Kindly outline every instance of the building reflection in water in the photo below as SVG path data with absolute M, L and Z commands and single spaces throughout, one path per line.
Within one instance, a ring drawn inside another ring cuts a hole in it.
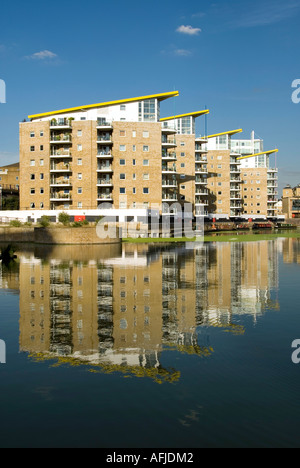
M 74 246 L 55 246 L 49 253 L 45 247 L 31 252 L 19 252 L 20 328 L 20 349 L 36 359 L 55 359 L 57 363 L 89 364 L 89 370 L 105 372 L 119 371 L 127 375 L 149 376 L 157 381 L 177 381 L 181 375 L 177 370 L 164 368 L 162 364 L 162 350 L 168 349 L 204 357 L 212 355 L 208 331 L 210 327 L 220 327 L 227 331 L 240 334 L 244 332 L 239 316 L 245 314 L 252 316 L 255 322 L 266 309 L 279 308 L 275 295 L 278 288 L 278 260 L 280 243 L 276 241 L 253 243 L 210 243 L 191 250 L 182 245 L 126 244 L 111 247 L 91 246 L 84 249 Z M 289 248 L 291 239 L 283 241 L 283 252 Z M 2 287 L 7 280 L 1 275 Z

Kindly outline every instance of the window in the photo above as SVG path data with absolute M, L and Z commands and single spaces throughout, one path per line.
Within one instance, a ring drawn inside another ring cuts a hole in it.
M 82 187 L 78 187 L 77 193 L 80 194 L 82 194 Z
M 183 174 L 181 174 L 180 177 L 180 179 L 185 179 L 185 175 Z
M 145 145 L 143 147 L 143 152 L 149 152 L 149 146 Z
M 148 131 L 144 131 L 143 134 L 143 138 L 149 138 L 149 132 Z
M 82 130 L 78 130 L 77 132 L 77 136 L 80 137 L 82 136 Z
M 120 176 L 120 180 L 125 180 L 126 179 L 126 175 L 123 173 L 121 173 Z
M 184 147 L 185 146 L 185 142 L 182 142 L 181 140 L 180 145 L 182 147 Z
M 126 105 L 122 104 L 124 105 L 120 105 L 120 110 L 122 111 L 126 111 Z
M 220 182 L 219 181 L 218 186 L 222 186 L 222 183 Z
M 222 160 L 222 156 L 218 156 L 217 158 L 218 160 Z
M 136 145 L 133 145 L 132 150 L 134 152 L 136 152 Z
M 133 190 L 133 194 L 136 194 L 136 188 L 134 186 Z
M 132 137 L 134 137 L 135 139 L 136 135 L 136 131 L 132 131 Z
M 40 175 L 40 180 L 43 180 L 44 179 L 44 175 L 42 172 Z
M 40 132 L 40 137 L 43 137 L 44 135 L 44 133 L 42 129 Z
M 78 208 L 82 208 L 82 202 L 78 202 Z
M 31 132 L 30 135 L 31 138 L 34 138 L 35 137 L 35 133 L 33 132 Z
M 44 159 L 40 159 L 40 166 L 44 166 Z
M 134 158 L 133 160 L 133 166 L 137 165 L 136 164 L 136 160 Z
M 143 194 L 149 194 L 149 188 L 143 188 Z
M 80 119 L 81 121 L 85 121 L 86 119 L 86 117 L 81 117 Z
M 181 163 L 180 167 L 181 165 L 181 168 L 185 168 L 185 163 Z
M 143 174 L 143 180 L 149 180 L 149 175 L 150 174 L 147 173 Z
M 134 172 L 133 176 L 133 180 L 136 180 L 136 174 Z
M 33 201 L 31 204 L 30 202 L 30 207 L 31 209 L 35 208 L 35 204 Z
M 30 160 L 30 166 L 35 166 L 35 160 Z
M 79 144 L 78 143 L 77 148 L 78 151 L 82 151 L 82 146 L 83 145 Z
M 143 166 L 149 166 L 149 160 L 145 160 L 147 159 L 143 160 Z
M 126 131 L 124 130 L 120 130 L 120 135 L 121 137 L 125 137 L 126 135 Z
M 44 203 L 42 201 L 40 204 L 40 208 L 43 209 L 44 207 Z
M 81 165 L 80 166 L 82 165 L 82 160 L 83 159 L 79 158 L 77 160 L 77 165 Z
M 120 151 L 122 152 L 126 151 L 126 145 L 120 145 L 119 148 Z
M 181 157 L 185 157 L 185 152 L 181 152 Z
M 78 180 L 82 180 L 82 173 L 78 173 Z
M 30 180 L 35 180 L 35 174 L 31 174 L 30 176 Z
M 120 159 L 120 164 L 121 166 L 125 166 L 126 164 L 126 163 L 125 159 Z
M 218 169 L 222 169 L 222 165 L 218 165 Z
M 184 186 L 183 184 L 181 187 L 182 190 L 185 190 L 186 188 L 185 184 Z
M 44 194 L 44 188 L 40 188 L 40 194 Z
M 124 187 L 120 187 L 120 194 L 125 194 L 126 193 L 126 189 Z
M 44 150 L 44 146 L 42 145 L 40 145 L 40 151 L 43 151 Z
M 35 189 L 33 188 L 30 189 L 30 194 L 35 194 Z

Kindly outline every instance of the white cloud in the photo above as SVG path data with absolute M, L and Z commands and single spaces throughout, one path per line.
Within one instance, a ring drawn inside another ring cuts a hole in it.
M 39 52 L 38 52 L 26 57 L 27 58 L 29 59 L 42 60 L 50 59 L 51 60 L 58 57 L 56 54 L 48 50 L 44 50 Z
M 192 52 L 190 50 L 184 49 L 176 49 L 175 51 L 174 49 L 174 54 L 178 56 L 182 56 L 186 57 L 192 55 Z
M 182 25 L 178 27 L 176 31 L 183 34 L 192 35 L 198 35 L 201 31 L 201 29 L 199 28 L 195 28 L 190 25 Z

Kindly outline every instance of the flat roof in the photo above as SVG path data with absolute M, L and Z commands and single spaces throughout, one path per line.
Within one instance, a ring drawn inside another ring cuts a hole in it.
M 174 92 L 163 93 L 137 97 L 128 99 L 125 99 L 100 103 L 75 107 L 64 109 L 43 113 L 31 115 L 28 116 L 29 119 L 35 119 L 55 115 L 74 112 L 78 112 L 96 108 L 100 108 L 113 106 L 128 103 L 147 100 L 152 99 L 157 99 L 160 101 L 173 97 L 179 96 L 179 91 L 172 91 Z
M 266 155 L 274 153 L 276 153 L 280 150 L 277 149 L 274 149 L 274 150 L 259 152 L 261 153 L 251 154 L 246 156 L 242 156 L 237 158 L 239 160 L 246 159 L 259 156 L 262 155 Z
M 211 135 L 207 136 L 206 138 L 214 138 L 219 136 L 228 135 L 232 135 L 243 132 L 243 129 L 239 129 L 235 130 L 229 131 L 224 132 Z
M 207 114 L 210 112 L 207 108 L 207 110 L 203 110 L 195 112 L 185 114 L 177 115 L 169 117 L 161 118 L 160 120 L 161 122 L 166 121 L 173 120 L 185 117 L 190 117 L 188 116 L 197 117 L 206 114 Z

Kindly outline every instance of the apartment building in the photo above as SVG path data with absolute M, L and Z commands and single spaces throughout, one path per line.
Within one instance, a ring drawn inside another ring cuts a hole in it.
M 213 213 L 217 216 L 235 218 L 242 217 L 249 218 L 260 217 L 275 218 L 277 214 L 276 209 L 278 198 L 278 169 L 270 167 L 270 156 L 279 150 L 263 151 L 263 140 L 256 139 L 253 131 L 250 140 L 232 138 L 235 134 L 242 133 L 242 128 L 232 131 L 208 136 L 207 154 L 208 168 L 209 213 Z
M 299 184 L 295 187 L 293 189 L 291 185 L 287 185 L 283 190 L 282 205 L 282 211 L 284 215 L 285 215 L 287 219 L 298 218 L 300 218 L 300 184 Z
M 0 185 L 2 188 L 6 188 L 19 189 L 20 181 L 20 174 L 19 163 L 15 163 L 11 164 L 0 167 Z
M 62 110 L 29 116 L 30 122 L 20 123 L 20 170 L 22 182 L 21 191 L 21 210 L 42 210 L 101 209 L 112 203 L 115 209 L 158 207 L 161 211 L 163 202 L 170 203 L 177 200 L 175 179 L 176 175 L 176 158 L 174 154 L 176 147 L 175 130 L 166 126 L 162 127 L 160 120 L 160 103 L 166 99 L 177 96 L 178 92 L 164 93 Z

